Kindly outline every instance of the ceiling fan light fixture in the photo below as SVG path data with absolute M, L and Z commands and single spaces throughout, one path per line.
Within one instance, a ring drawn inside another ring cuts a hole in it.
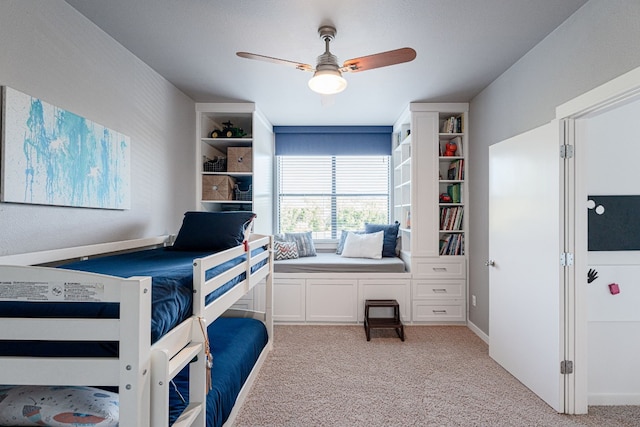
M 308 64 L 245 52 L 236 52 L 237 56 L 244 58 L 258 60 L 291 66 L 298 70 L 308 72 L 314 71 L 314 76 L 309 80 L 308 85 L 311 90 L 322 95 L 332 95 L 342 92 L 347 86 L 347 82 L 342 76 L 342 72 L 360 72 L 369 70 L 412 61 L 416 58 L 415 50 L 407 47 L 350 59 L 339 65 L 337 57 L 330 52 L 330 42 L 336 37 L 336 28 L 330 25 L 323 25 L 318 30 L 320 37 L 325 43 L 325 52 L 318 56 L 316 68 Z
M 317 70 L 312 78 L 308 82 L 310 89 L 319 94 L 328 95 L 340 93 L 347 87 L 347 81 L 342 76 L 340 70 Z

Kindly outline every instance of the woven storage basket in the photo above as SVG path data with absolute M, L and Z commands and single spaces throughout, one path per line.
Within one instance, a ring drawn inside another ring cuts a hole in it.
M 206 175 L 202 177 L 202 200 L 232 200 L 233 198 L 236 181 L 233 177 L 222 175 Z
M 229 147 L 227 151 L 227 156 L 228 160 L 227 165 L 227 170 L 230 172 L 252 172 L 252 147 Z

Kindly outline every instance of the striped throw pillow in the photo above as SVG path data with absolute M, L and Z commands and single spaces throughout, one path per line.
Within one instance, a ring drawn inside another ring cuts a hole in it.
M 276 241 L 274 243 L 274 259 L 276 260 L 297 259 L 299 256 L 296 242 Z

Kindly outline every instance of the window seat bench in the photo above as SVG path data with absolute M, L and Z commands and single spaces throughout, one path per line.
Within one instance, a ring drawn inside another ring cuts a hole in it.
M 314 324 L 327 323 L 358 324 L 364 322 L 364 301 L 368 299 L 394 299 L 398 301 L 402 320 L 406 322 L 410 321 L 411 305 L 411 273 L 407 272 L 403 260 L 397 257 L 387 257 L 380 259 L 354 258 L 346 258 L 336 254 L 334 248 L 317 251 L 317 256 L 274 261 L 273 302 L 273 318 L 276 323 Z

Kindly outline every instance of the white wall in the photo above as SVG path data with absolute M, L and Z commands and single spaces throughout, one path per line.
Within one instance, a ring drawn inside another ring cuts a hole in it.
M 587 91 L 640 65 L 640 0 L 591 0 L 472 100 L 470 104 L 469 125 L 470 132 L 469 145 L 470 157 L 473 161 L 473 177 L 470 181 L 470 231 L 473 237 L 470 241 L 469 282 L 469 297 L 476 295 L 477 307 L 470 306 L 469 321 L 489 336 L 489 273 L 484 261 L 490 258 L 488 250 L 488 146 L 548 122 L 555 117 L 555 107 Z
M 194 102 L 62 0 L 1 0 L 0 5 L 0 83 L 36 97 L 130 136 L 132 148 L 131 209 L 122 211 L 0 203 L 0 256 L 4 255 L 177 232 L 184 212 L 195 207 L 193 168 L 195 153 L 195 113 Z
M 640 251 L 602 251 L 588 253 L 589 267 L 598 271 L 598 278 L 587 285 L 588 345 L 588 404 L 593 405 L 640 405 L 640 349 L 640 327 Z M 627 159 L 640 158 L 640 99 L 632 102 L 587 118 L 576 120 L 576 144 L 586 149 L 586 189 L 588 195 L 640 195 L 640 169 Z M 619 285 L 620 294 L 610 294 L 608 287 L 611 282 Z

